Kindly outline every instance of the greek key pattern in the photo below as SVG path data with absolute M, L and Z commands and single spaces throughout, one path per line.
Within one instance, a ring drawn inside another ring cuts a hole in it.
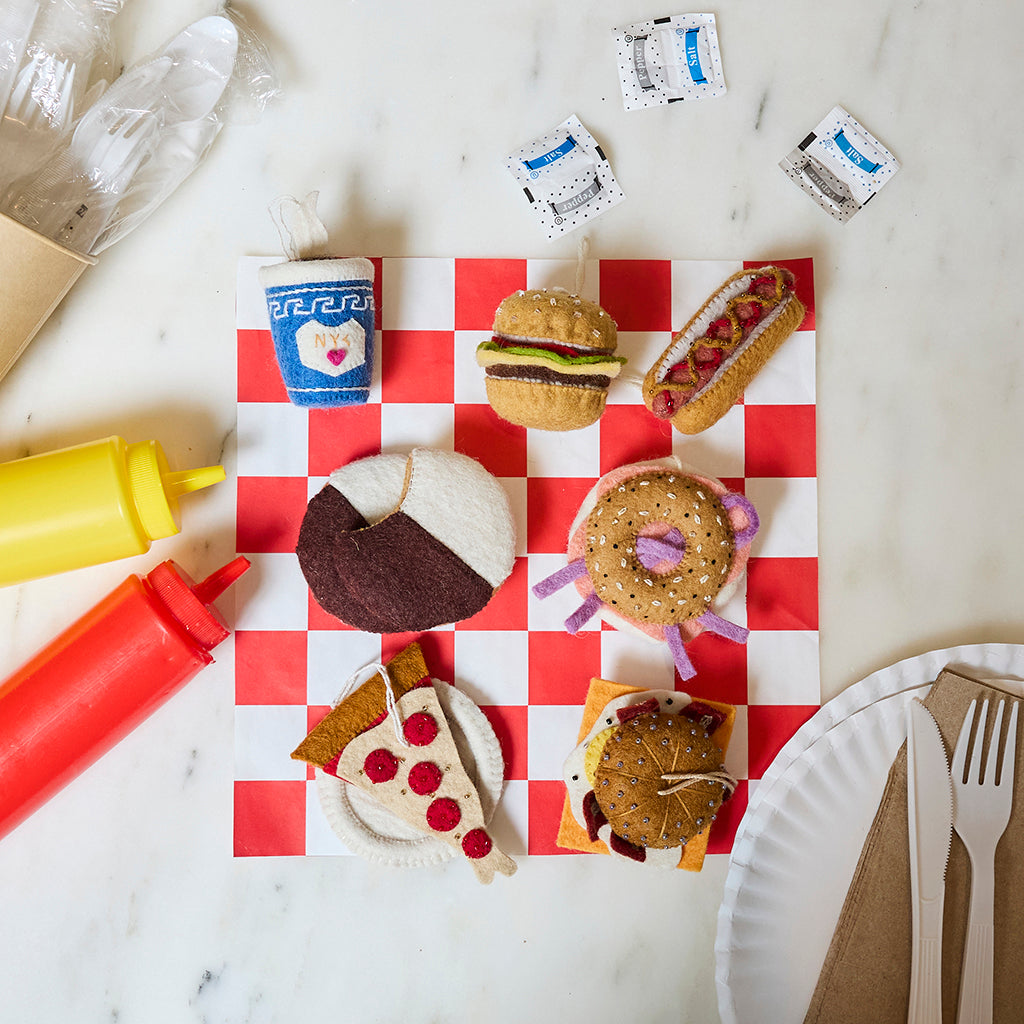
M 284 288 L 267 295 L 268 311 L 273 320 L 296 317 L 318 318 L 325 315 L 342 315 L 346 313 L 365 312 L 373 309 L 373 296 L 372 285 L 349 284 L 328 291 L 325 285 Z

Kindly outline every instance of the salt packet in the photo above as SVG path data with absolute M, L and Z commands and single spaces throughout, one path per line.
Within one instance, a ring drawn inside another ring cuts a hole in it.
M 780 166 L 791 179 L 837 220 L 845 223 L 874 197 L 884 184 L 896 173 L 900 165 L 891 152 L 842 107 L 836 105 L 805 139 L 780 162 Z
M 595 139 L 574 114 L 555 128 L 513 152 L 506 160 L 506 166 L 523 190 L 534 214 L 550 241 L 574 229 L 623 201 L 625 196 L 612 171 L 609 161 Z
M 616 43 L 619 74 L 625 110 L 629 111 L 678 101 L 718 97 L 727 91 L 724 78 L 714 13 L 697 13 L 652 19 L 613 30 Z

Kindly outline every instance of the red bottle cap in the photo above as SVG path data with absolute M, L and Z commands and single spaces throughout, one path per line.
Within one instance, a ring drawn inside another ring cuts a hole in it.
M 173 617 L 179 622 L 200 647 L 207 651 L 211 650 L 227 638 L 230 632 L 211 603 L 243 574 L 252 564 L 243 555 L 238 557 L 197 584 L 173 561 L 162 562 L 144 578 Z

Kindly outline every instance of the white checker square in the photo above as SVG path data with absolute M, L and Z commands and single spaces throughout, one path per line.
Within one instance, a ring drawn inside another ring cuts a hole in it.
M 608 404 L 623 405 L 643 405 L 641 390 L 643 378 L 671 342 L 672 332 L 632 332 L 620 331 L 615 354 L 628 360 L 610 386 L 608 396 Z
M 306 630 L 308 626 L 308 588 L 295 555 L 290 552 L 250 553 L 251 568 L 234 585 L 237 613 L 236 630 Z
M 673 261 L 671 269 L 672 311 L 673 331 L 682 330 L 692 317 L 697 313 L 704 303 L 724 282 L 731 275 L 743 269 L 743 261 L 717 260 L 703 261 Z
M 307 501 L 311 499 L 317 494 L 327 485 L 329 478 L 325 476 L 320 476 L 316 477 L 310 476 L 307 481 Z
M 744 402 L 751 405 L 765 405 L 814 404 L 816 392 L 815 367 L 815 331 L 797 331 L 773 354 L 764 367 L 745 390 Z
M 367 400 L 367 404 L 378 405 L 382 404 L 382 360 L 380 354 L 382 350 L 382 332 L 378 329 L 374 336 L 374 356 L 370 386 Z
M 575 705 L 533 705 L 528 708 L 528 779 L 563 781 L 563 766 L 566 758 L 576 745 L 580 725 L 581 709 Z
M 745 464 L 745 417 L 742 405 L 735 405 L 713 425 L 697 435 L 685 435 L 673 428 L 672 450 L 684 463 L 700 473 L 707 473 L 719 478 L 738 478 L 744 476 Z
M 488 830 L 496 845 L 507 854 L 514 857 L 527 855 L 527 838 L 529 831 L 529 788 L 526 780 L 509 780 L 505 785 L 500 801 L 488 826 Z
M 736 583 L 735 588 L 728 600 L 715 602 L 713 609 L 714 613 L 727 621 L 746 628 L 747 616 L 746 597 L 748 578 L 745 573 Z
M 455 331 L 454 336 L 454 397 L 456 403 L 474 405 L 489 404 L 486 389 L 484 368 L 477 364 L 475 352 L 479 345 L 490 340 L 492 336 L 491 331 Z
M 286 402 L 243 403 L 237 404 L 237 472 L 239 476 L 272 476 L 305 477 L 308 471 L 308 411 Z
M 818 551 L 817 522 L 817 480 L 813 477 L 804 478 L 793 477 L 789 478 L 748 478 L 745 485 L 745 493 L 756 509 L 760 520 L 760 528 L 752 543 L 752 555 L 762 557 L 816 557 Z
M 306 776 L 306 763 L 291 759 L 290 754 L 308 733 L 307 713 L 305 705 L 240 705 L 235 708 L 236 729 L 235 738 L 235 778 L 242 781 L 257 780 L 275 781 L 282 780 L 303 780 Z
M 817 632 L 810 630 L 780 631 L 752 631 L 748 641 L 748 703 L 763 705 L 808 705 L 820 703 L 819 645 Z
M 450 451 L 454 449 L 454 405 L 426 403 L 389 403 L 382 406 L 381 415 L 381 449 L 386 452 L 408 452 L 417 447 L 427 447 Z
M 525 631 L 480 630 L 455 630 L 455 685 L 478 704 L 495 705 L 526 705 L 529 700 L 529 634 Z
M 334 705 L 349 679 L 364 666 L 379 663 L 381 656 L 381 639 L 379 635 L 353 630 L 311 630 L 307 635 L 307 702 L 312 705 Z M 372 674 L 368 670 L 359 681 L 363 681 Z
M 604 629 L 601 633 L 601 677 L 623 685 L 652 689 L 674 689 L 674 666 L 672 657 L 667 645 L 648 638 L 617 630 Z
M 382 262 L 382 291 L 389 297 L 381 312 L 382 328 L 386 330 L 431 330 L 454 331 L 455 261 L 449 258 L 384 258 Z
M 516 534 L 515 557 L 525 557 L 527 553 L 527 477 L 504 477 L 499 480 L 508 498 Z
M 527 264 L 527 289 L 561 288 L 574 294 L 578 293 L 576 287 L 578 262 L 574 260 L 544 259 L 528 259 Z M 580 297 L 595 302 L 599 301 L 600 284 L 598 260 L 585 260 L 583 267 L 584 272 L 582 287 L 579 292 Z
M 306 785 L 305 854 L 311 856 L 335 856 L 340 855 L 349 856 L 353 855 L 344 843 L 331 828 L 320 802 L 316 779 L 308 780 Z
M 532 588 L 542 580 L 566 566 L 565 555 L 553 554 L 528 554 L 527 559 L 529 593 L 528 598 L 528 626 L 530 631 L 564 632 L 566 619 L 579 607 L 582 601 L 573 584 L 569 584 L 544 599 L 537 598 Z M 585 632 L 597 630 L 599 621 L 595 617 L 585 628 Z
M 258 277 L 258 267 L 282 261 L 280 257 L 243 257 L 239 263 L 236 286 L 236 327 L 241 330 L 270 330 L 269 316 L 264 291 Z
M 735 779 L 743 779 L 747 777 L 749 764 L 748 743 L 748 709 L 746 705 L 738 705 L 736 709 L 733 729 L 725 758 L 725 768 Z
M 548 431 L 529 429 L 527 433 L 527 453 L 528 475 L 532 477 L 590 477 L 595 479 L 600 476 L 600 421 L 583 428 L 554 435 Z

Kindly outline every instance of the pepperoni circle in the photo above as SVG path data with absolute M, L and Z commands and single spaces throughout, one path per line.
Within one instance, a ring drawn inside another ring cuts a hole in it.
M 399 763 L 398 758 L 389 751 L 383 748 L 378 748 L 367 755 L 364 761 L 363 769 L 368 778 L 374 783 L 381 783 L 391 781 L 397 774 Z
M 461 819 L 461 811 L 456 801 L 450 798 L 438 798 L 431 803 L 426 812 L 426 820 L 432 829 L 439 832 L 447 832 L 456 827 Z
M 432 715 L 426 712 L 416 712 L 406 719 L 403 726 L 403 732 L 406 740 L 413 746 L 426 746 L 433 742 L 438 734 L 438 724 Z
M 440 786 L 443 776 L 441 769 L 435 763 L 423 761 L 417 764 L 410 770 L 408 778 L 409 787 L 418 795 L 425 795 L 434 793 Z
M 476 828 L 469 831 L 462 840 L 462 847 L 466 856 L 471 859 L 479 859 L 486 856 L 492 850 L 492 840 L 483 828 Z

